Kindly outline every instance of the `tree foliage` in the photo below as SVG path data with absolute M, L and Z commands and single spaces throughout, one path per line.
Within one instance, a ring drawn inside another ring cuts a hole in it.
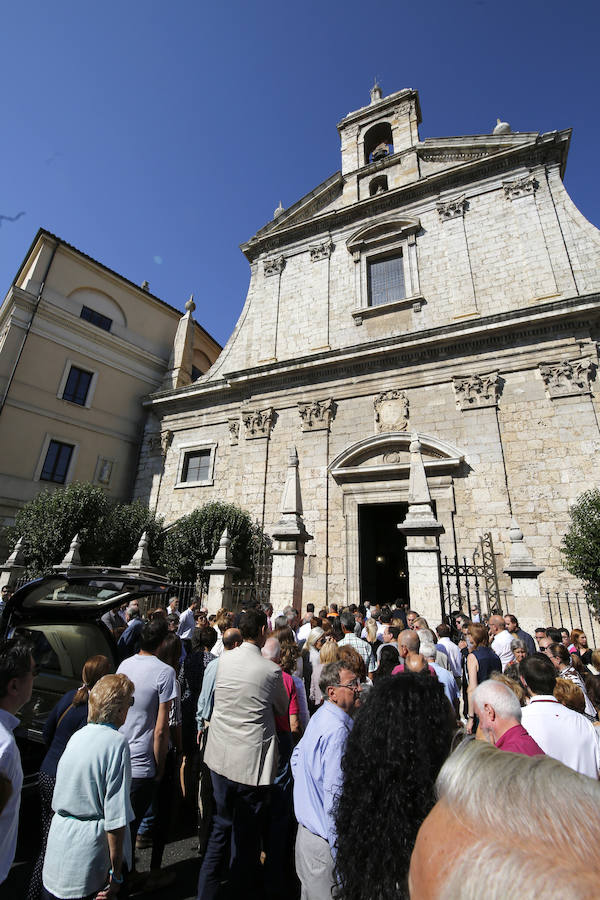
M 249 513 L 234 505 L 215 500 L 179 519 L 166 533 L 163 550 L 160 556 L 160 563 L 170 578 L 186 581 L 192 580 L 201 575 L 203 567 L 211 561 L 216 553 L 222 533 L 227 528 L 229 534 L 234 565 L 240 568 L 242 574 L 247 576 L 251 574 L 253 569 L 253 554 L 262 536 L 260 530 L 252 522 Z
M 34 577 L 49 571 L 53 565 L 62 560 L 74 535 L 78 533 L 81 544 L 80 551 L 83 564 L 119 566 L 127 563 L 134 553 L 143 531 L 147 531 L 150 539 L 149 550 L 152 559 L 161 552 L 163 540 L 162 524 L 140 501 L 130 504 L 118 504 L 108 498 L 102 488 L 86 483 L 72 483 L 63 489 L 43 491 L 20 509 L 15 517 L 15 524 L 6 530 L 6 540 L 12 547 L 20 537 L 24 537 L 27 575 Z
M 598 610 L 598 599 L 600 595 L 600 489 L 584 492 L 570 510 L 571 523 L 562 543 L 562 552 L 565 566 L 571 574 L 581 579 L 588 594 L 588 601 Z

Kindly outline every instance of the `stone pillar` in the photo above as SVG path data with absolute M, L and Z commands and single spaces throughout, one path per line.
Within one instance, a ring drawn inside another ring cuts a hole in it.
M 302 517 L 303 512 L 300 487 L 298 454 L 295 447 L 290 450 L 286 480 L 283 492 L 280 520 L 271 532 L 274 541 L 270 600 L 276 612 L 289 605 L 293 606 L 300 615 L 302 606 L 303 574 L 305 557 L 304 546 L 312 537 L 306 530 Z
M 62 561 L 52 567 L 54 570 L 61 571 L 81 567 L 82 565 L 79 549 L 81 545 L 78 534 L 76 534 L 71 541 L 69 548 Z
M 24 540 L 22 536 L 15 545 L 12 553 L 0 568 L 0 588 L 7 586 L 15 590 L 17 582 L 25 572 L 26 568 L 24 564 Z
M 524 541 L 523 533 L 513 517 L 509 530 L 509 536 L 511 543 L 511 548 L 509 562 L 503 571 L 511 577 L 513 599 L 509 609 L 503 612 L 509 612 L 516 616 L 522 629 L 530 633 L 547 622 L 548 612 L 543 608 L 539 583 L 539 575 L 544 571 L 543 567 L 535 566 L 530 553 Z
M 231 542 L 226 528 L 222 534 L 217 552 L 211 564 L 203 568 L 209 576 L 209 585 L 206 605 L 209 614 L 215 614 L 222 606 L 231 610 L 233 576 L 241 570 L 232 565 Z
M 413 434 L 410 446 L 410 455 L 409 508 L 404 522 L 397 527 L 406 537 L 406 549 L 408 566 L 410 606 L 426 619 L 432 628 L 436 626 L 443 612 L 440 567 L 439 535 L 443 528 L 434 516 L 421 452 L 421 447 L 417 434 Z
M 120 567 L 122 570 L 133 573 L 146 574 L 161 574 L 161 570 L 152 566 L 148 550 L 149 539 L 146 530 L 141 536 L 136 551 L 133 556 L 128 565 Z

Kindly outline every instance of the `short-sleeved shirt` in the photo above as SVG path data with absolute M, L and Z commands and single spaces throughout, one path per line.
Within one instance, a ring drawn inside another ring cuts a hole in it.
M 52 806 L 55 813 L 50 828 L 42 876 L 44 887 L 55 896 L 63 898 L 81 898 L 99 890 L 107 884 L 110 860 L 107 831 L 127 826 L 134 816 L 130 801 L 131 781 L 130 753 L 128 743 L 117 730 L 107 725 L 89 724 L 72 736 L 59 762 Z M 130 830 L 126 827 L 123 852 L 126 863 L 131 868 L 131 849 Z
M 135 684 L 134 705 L 130 708 L 125 723 L 119 731 L 128 739 L 130 749 L 132 774 L 134 778 L 153 778 L 156 772 L 154 753 L 154 732 L 160 703 L 170 701 L 176 698 L 177 694 L 175 671 L 172 667 L 162 662 L 152 655 L 137 654 L 121 662 L 117 672 L 125 675 Z
M 7 877 L 14 858 L 16 847 L 20 804 L 23 775 L 20 756 L 13 733 L 14 728 L 19 724 L 19 720 L 6 710 L 0 710 L 0 772 L 11 781 L 12 793 L 4 809 L 0 815 L 0 885 Z
M 299 707 L 296 688 L 293 677 L 286 672 L 282 671 L 283 680 L 290 702 L 288 714 L 283 716 L 275 715 L 276 730 L 290 732 L 291 730 L 289 718 L 290 715 L 299 715 Z

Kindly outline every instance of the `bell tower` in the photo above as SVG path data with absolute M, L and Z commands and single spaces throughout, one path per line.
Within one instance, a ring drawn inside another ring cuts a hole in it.
M 337 126 L 341 141 L 342 173 L 345 179 L 344 198 L 347 203 L 357 202 L 418 179 L 419 175 L 416 148 L 419 141 L 418 125 L 422 122 L 418 94 L 414 89 L 404 89 L 383 98 L 380 85 L 376 81 L 370 93 L 370 104 L 348 114 Z

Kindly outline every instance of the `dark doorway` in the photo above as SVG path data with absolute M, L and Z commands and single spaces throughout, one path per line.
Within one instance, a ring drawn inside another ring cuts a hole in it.
M 405 536 L 398 530 L 397 525 L 405 520 L 408 507 L 406 503 L 391 504 L 359 505 L 360 577 L 360 594 L 361 602 L 368 601 L 372 604 L 376 602 L 382 604 L 397 601 L 408 601 L 408 573 Z

